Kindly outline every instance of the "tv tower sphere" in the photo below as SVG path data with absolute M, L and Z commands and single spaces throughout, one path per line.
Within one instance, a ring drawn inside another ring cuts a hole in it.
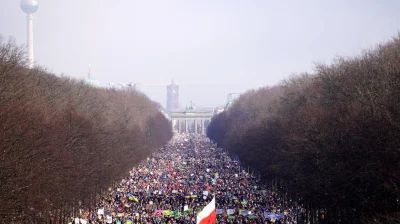
M 38 9 L 39 8 L 39 4 L 37 0 L 21 0 L 20 5 L 21 9 L 27 14 L 31 14 L 35 13 Z

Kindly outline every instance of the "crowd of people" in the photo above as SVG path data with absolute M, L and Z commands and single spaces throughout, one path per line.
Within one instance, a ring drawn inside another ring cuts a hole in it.
M 299 209 L 293 205 L 288 205 L 275 193 L 262 184 L 258 178 L 241 168 L 239 159 L 231 156 L 224 150 L 216 147 L 209 139 L 202 135 L 179 134 L 174 136 L 170 143 L 166 145 L 129 172 L 126 178 L 122 180 L 116 188 L 110 190 L 107 196 L 103 197 L 97 207 L 89 212 L 85 218 L 76 219 L 75 223 L 113 223 L 117 224 L 146 223 L 158 224 L 165 223 L 196 223 L 197 214 L 215 197 L 217 218 L 217 223 L 296 223 L 296 216 Z

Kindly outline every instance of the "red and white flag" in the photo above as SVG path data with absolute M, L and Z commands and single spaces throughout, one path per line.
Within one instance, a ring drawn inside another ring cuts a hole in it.
M 207 205 L 205 207 L 197 216 L 197 220 L 196 224 L 212 224 L 216 223 L 216 212 L 215 199 L 215 195 L 211 202 Z

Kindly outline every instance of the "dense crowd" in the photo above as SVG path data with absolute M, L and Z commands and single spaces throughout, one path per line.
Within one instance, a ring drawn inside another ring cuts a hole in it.
M 272 191 L 261 184 L 259 179 L 242 169 L 238 158 L 231 158 L 223 149 L 217 148 L 211 143 L 209 139 L 201 135 L 175 135 L 172 141 L 139 165 L 131 170 L 129 174 L 115 189 L 111 189 L 106 197 L 102 198 L 101 202 L 97 204 L 97 208 L 91 210 L 84 219 L 73 219 L 76 224 L 78 220 L 82 223 L 155 223 L 196 223 L 196 215 L 216 196 L 217 223 L 296 223 L 296 214 L 298 209 L 294 206 L 283 207 L 283 201 Z

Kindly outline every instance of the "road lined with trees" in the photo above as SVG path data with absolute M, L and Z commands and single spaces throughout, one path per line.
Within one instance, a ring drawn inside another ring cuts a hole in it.
M 353 58 L 337 58 L 331 65 L 317 64 L 313 73 L 303 73 L 284 80 L 278 85 L 250 91 L 243 95 L 226 111 L 214 116 L 206 134 L 221 147 L 238 156 L 243 164 L 261 172 L 263 180 L 271 184 L 273 190 L 283 195 L 282 201 L 299 202 L 300 207 L 306 209 L 304 219 L 314 223 L 323 215 L 332 223 L 400 223 L 400 217 L 400 48 L 400 35 L 387 43 L 380 45 Z M 114 184 L 123 178 L 129 170 L 168 142 L 172 136 L 169 122 L 160 111 L 160 106 L 150 100 L 140 92 L 97 88 L 67 77 L 58 77 L 42 68 L 28 69 L 23 48 L 0 36 L 0 223 L 20 219 L 30 222 L 44 223 L 55 218 L 76 217 L 81 209 L 94 208 L 103 194 Z
M 400 100 L 400 35 L 390 41 L 365 51 L 357 57 L 349 58 L 336 58 L 331 65 L 317 64 L 313 73 L 302 73 L 284 80 L 278 85 L 250 91 L 244 94 L 227 110 L 213 118 L 208 130 L 208 136 L 222 147 L 240 156 L 242 162 L 263 173 L 263 178 L 287 193 L 288 197 L 301 202 L 308 211 L 308 219 L 314 221 L 323 213 L 333 223 L 400 223 L 400 217 Z
M 0 36 L 0 183 L 0 222 L 6 222 L 17 217 L 23 217 L 26 223 L 36 221 L 42 224 L 51 217 L 70 216 L 77 213 L 80 208 L 94 206 L 99 195 L 110 187 L 114 181 L 122 179 L 123 175 L 137 163 L 163 145 L 173 136 L 168 121 L 160 111 L 160 107 L 143 94 L 136 91 L 124 91 L 91 87 L 80 81 L 70 78 L 57 76 L 41 68 L 27 69 L 27 62 L 23 47 L 17 46 L 12 39 L 8 40 Z

